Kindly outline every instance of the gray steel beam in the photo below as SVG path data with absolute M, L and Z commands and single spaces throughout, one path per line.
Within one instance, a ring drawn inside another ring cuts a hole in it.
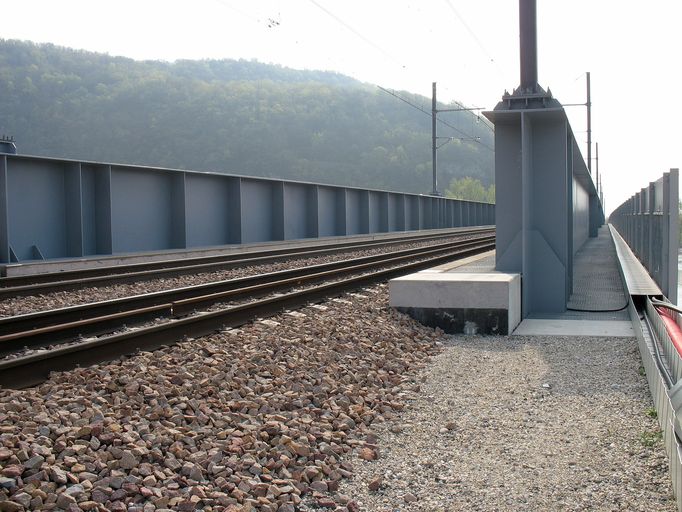
M 82 179 L 82 172 L 80 163 L 65 164 L 64 175 L 65 197 L 66 233 L 66 244 L 68 256 L 73 257 L 79 257 L 84 256 L 83 200 Z
M 100 166 L 95 168 L 94 182 L 95 220 L 96 246 L 96 254 L 112 254 L 114 245 L 112 223 L 112 169 L 110 165 Z
M 307 237 L 312 238 L 316 238 L 320 237 L 320 195 L 319 186 L 313 185 L 308 188 L 307 211 L 307 217 L 308 221 L 307 228 Z
M 572 288 L 573 255 L 591 234 L 597 235 L 593 227 L 596 209 L 602 209 L 589 197 L 597 195 L 596 188 L 582 157 L 561 104 L 538 85 L 536 7 L 536 0 L 519 0 L 520 56 L 520 86 L 511 94 L 505 93 L 494 111 L 484 113 L 495 125 L 495 178 L 497 195 L 494 216 L 496 223 L 496 270 L 522 274 L 522 317 L 537 313 L 560 313 L 564 311 Z
M 337 227 L 336 234 L 339 236 L 344 236 L 349 234 L 348 221 L 348 192 L 346 188 L 338 189 L 336 207 L 337 205 Z
M 172 177 L 170 205 L 171 221 L 170 225 L 171 231 L 171 247 L 181 249 L 187 247 L 187 221 L 186 173 L 179 173 Z
M 0 154 L 0 263 L 10 263 L 9 223 L 8 213 L 9 211 L 8 196 L 7 157 Z
M 389 220 L 390 216 L 389 205 L 389 193 L 383 192 L 379 194 L 378 203 L 379 209 L 378 222 L 378 232 L 389 232 Z
M 406 205 L 408 208 L 408 230 L 417 230 L 421 228 L 420 208 L 421 198 L 418 196 L 409 196 L 406 200 Z
M 271 239 L 281 241 L 287 239 L 285 231 L 285 226 L 292 222 L 291 216 L 288 203 L 285 198 L 285 186 L 283 182 L 272 183 L 272 200 L 271 221 L 272 230 Z
M 239 244 L 244 242 L 244 220 L 245 214 L 242 199 L 242 182 L 241 178 L 228 178 L 228 184 L 227 195 L 226 199 L 228 203 L 228 226 L 227 235 L 229 244 Z
M 679 168 L 671 168 L 669 175 L 669 216 L 668 237 L 669 241 L 668 254 L 669 275 L 668 284 L 668 297 L 673 303 L 677 303 L 678 299 L 678 290 L 677 286 L 678 280 L 678 251 L 680 244 L 679 231 L 680 233 L 679 203 L 680 199 L 679 188 Z
M 2 154 L 0 158 L 0 259 L 2 263 L 40 258 L 58 258 L 105 255 L 123 252 L 162 250 L 287 239 L 446 227 L 460 223 L 466 214 L 467 225 L 476 218 L 482 224 L 494 207 L 437 197 L 239 176 L 56 159 Z
M 571 289 L 572 255 L 584 241 L 589 231 L 588 204 L 580 205 L 578 213 L 573 211 L 577 207 L 573 196 L 574 180 L 585 203 L 591 190 L 583 192 L 586 168 L 574 153 L 573 139 L 564 110 L 550 107 L 541 109 L 502 109 L 487 114 L 495 124 L 495 159 L 497 200 L 495 215 L 497 222 L 497 241 L 496 268 L 501 271 L 521 273 L 523 277 L 522 286 L 523 317 L 536 313 L 552 313 L 563 312 Z M 579 213 L 580 219 L 574 227 L 575 217 Z
M 359 192 L 359 233 L 363 234 L 367 234 L 371 232 L 370 228 L 371 224 L 371 217 L 372 211 L 370 201 L 370 192 L 365 190 Z
M 397 222 L 396 225 L 395 230 L 400 231 L 406 231 L 408 226 L 407 209 L 407 196 L 400 194 L 393 195 L 396 199 L 397 206 L 396 213 Z
M 454 214 L 453 217 L 453 227 L 459 227 L 463 226 L 463 206 L 462 202 L 458 200 L 458 201 L 454 202 L 453 205 Z

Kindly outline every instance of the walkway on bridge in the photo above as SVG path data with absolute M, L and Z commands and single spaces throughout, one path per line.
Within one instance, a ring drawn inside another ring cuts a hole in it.
M 564 312 L 547 314 L 534 313 L 525 318 L 513 333 L 520 335 L 565 335 L 634 336 L 627 309 L 628 300 L 618 268 L 618 260 L 616 250 L 608 227 L 604 226 L 600 229 L 597 237 L 589 239 L 574 256 L 573 290 L 567 305 L 568 309 Z M 495 253 L 487 255 L 443 265 L 421 273 L 421 275 L 441 275 L 446 282 L 445 274 L 482 274 L 495 275 Z M 431 292 L 436 293 L 436 287 Z M 436 277 L 436 281 L 442 278 Z
M 616 251 L 608 226 L 602 226 L 596 238 L 590 238 L 574 256 L 573 290 L 567 305 L 567 311 L 557 314 L 533 314 L 522 322 L 514 333 L 520 335 L 531 335 L 536 334 L 634 336 L 627 308 L 628 300 L 619 271 Z

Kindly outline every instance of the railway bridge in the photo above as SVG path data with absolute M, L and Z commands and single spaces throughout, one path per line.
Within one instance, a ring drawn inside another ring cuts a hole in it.
M 0 510 L 204 510 L 290 512 L 298 510 L 468 510 L 589 509 L 682 510 L 682 321 L 677 301 L 679 175 L 673 168 L 605 217 L 599 184 L 581 153 L 561 103 L 538 84 L 535 2 L 520 0 L 521 82 L 486 116 L 495 124 L 496 205 L 430 196 L 230 175 L 18 155 L 7 140 L 0 148 L 0 438 Z M 643 392 L 645 377 L 653 401 Z

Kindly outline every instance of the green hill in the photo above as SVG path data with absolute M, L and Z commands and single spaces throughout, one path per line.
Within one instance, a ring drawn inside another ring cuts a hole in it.
M 431 189 L 430 118 L 371 85 L 332 72 L 295 70 L 251 61 L 140 61 L 52 46 L 0 39 L 0 134 L 14 135 L 20 153 L 48 156 L 213 171 L 425 193 Z M 454 141 L 439 149 L 439 181 L 443 189 L 454 177 L 471 176 L 489 185 L 493 178 L 493 152 L 475 141 Z M 443 119 L 492 148 L 492 131 L 470 113 L 443 114 Z M 413 102 L 430 110 L 430 99 L 401 92 Z M 440 136 L 462 136 L 447 126 L 439 126 Z

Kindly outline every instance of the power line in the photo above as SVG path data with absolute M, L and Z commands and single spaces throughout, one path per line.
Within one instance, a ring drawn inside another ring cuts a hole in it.
M 362 34 L 362 33 L 330 11 L 315 0 L 308 0 L 314 5 L 365 42 L 387 57 L 404 70 L 406 67 L 392 55 Z M 449 7 L 457 18 L 470 34 L 485 54 L 500 72 L 499 67 L 483 44 L 449 0 L 445 0 Z M 440 122 L 469 137 L 469 135 L 447 123 L 439 119 Z M 494 128 L 485 121 L 482 124 L 492 132 L 494 132 Z M 425 111 L 423 108 L 415 107 L 430 116 L 432 113 Z M 478 143 L 494 152 L 492 148 L 481 142 Z M 397 99 L 405 100 L 394 94 Z M 388 91 L 380 87 L 384 92 Z M 480 122 L 480 116 L 477 116 Z
M 377 85 L 379 89 L 393 96 L 409 105 L 423 113 L 431 117 L 431 112 L 426 110 L 422 107 L 416 105 L 412 103 L 408 100 L 395 93 L 395 92 L 382 87 Z
M 479 47 L 492 63 L 497 67 L 497 64 L 495 60 L 490 54 L 476 34 L 469 26 L 464 19 L 456 9 L 453 5 L 450 0 L 444 0 L 452 12 L 455 16 L 469 33 L 478 45 Z
M 246 12 L 239 9 L 232 5 L 227 3 L 226 0 L 213 0 L 217 3 L 245 17 L 258 24 L 260 24 L 260 19 L 257 18 Z
M 312 4 L 325 13 L 348 30 L 364 41 L 366 43 L 378 51 L 398 65 L 404 68 L 398 60 L 396 59 L 389 53 L 372 41 L 346 22 L 320 4 L 315 0 L 309 0 Z
M 380 86 L 376 86 L 381 90 L 400 100 L 430 117 L 432 116 L 432 112 L 426 110 L 422 107 L 416 105 L 405 98 L 399 95 L 393 91 L 387 89 Z M 437 121 L 463 135 L 469 139 L 479 144 L 493 152 L 494 152 L 494 149 L 481 141 L 476 139 L 472 135 L 467 133 L 445 121 L 437 117 Z

